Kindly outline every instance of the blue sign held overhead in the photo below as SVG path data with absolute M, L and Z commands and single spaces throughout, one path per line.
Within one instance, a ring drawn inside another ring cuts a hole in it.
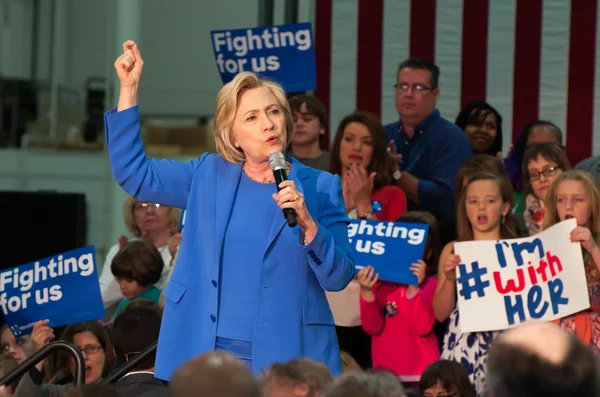
M 357 269 L 369 266 L 373 266 L 379 275 L 380 280 L 411 285 L 417 285 L 418 279 L 410 270 L 412 264 L 423 258 L 427 238 L 428 224 L 406 223 L 363 220 L 351 220 L 348 229 L 350 243 Z
M 289 93 L 306 91 L 316 89 L 316 72 L 314 46 L 311 24 L 307 23 L 294 24 L 244 29 L 211 31 L 211 36 L 217 67 L 224 84 L 228 83 L 239 73 L 243 71 L 251 71 L 277 82 Z
M 49 320 L 49 327 L 55 327 L 85 321 L 104 318 L 105 314 L 101 296 L 94 251 L 94 246 L 87 246 L 0 272 L 0 306 L 6 322 L 16 337 L 31 333 L 34 322 L 42 320 Z

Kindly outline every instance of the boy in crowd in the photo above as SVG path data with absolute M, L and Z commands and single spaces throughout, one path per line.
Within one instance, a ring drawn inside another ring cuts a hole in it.
M 111 264 L 111 269 L 112 273 L 119 285 L 122 294 L 125 298 L 120 303 L 115 315 L 116 318 L 128 303 L 135 299 L 140 298 L 150 299 L 154 302 L 158 303 L 162 291 L 153 285 L 160 280 L 164 264 L 161 256 L 158 250 L 152 243 L 141 240 L 137 240 L 128 243 L 122 248 L 114 258 Z

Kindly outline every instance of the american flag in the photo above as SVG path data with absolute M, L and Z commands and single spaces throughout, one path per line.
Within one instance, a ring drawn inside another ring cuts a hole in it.
M 356 109 L 371 111 L 380 116 L 384 124 L 397 120 L 393 89 L 398 64 L 410 55 L 433 60 L 441 68 L 439 110 L 452 122 L 462 106 L 471 100 L 486 100 L 503 115 L 504 145 L 505 152 L 527 122 L 534 119 L 548 119 L 565 131 L 567 152 L 573 164 L 600 151 L 600 103 L 594 101 L 598 83 L 596 63 L 598 55 L 598 0 L 321 0 L 316 0 L 315 41 L 317 61 L 317 95 L 329 109 L 331 126 L 334 130 L 342 117 Z

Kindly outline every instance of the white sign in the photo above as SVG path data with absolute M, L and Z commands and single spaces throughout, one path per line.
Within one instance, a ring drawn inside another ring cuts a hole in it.
M 532 237 L 498 241 L 480 241 L 460 242 L 455 244 L 454 251 L 461 259 L 461 263 L 457 269 L 457 303 L 460 315 L 460 328 L 462 332 L 473 332 L 503 330 L 531 321 L 549 321 L 562 318 L 586 309 L 590 307 L 588 291 L 580 243 L 571 243 L 569 234 L 577 225 L 575 219 L 568 219 Z

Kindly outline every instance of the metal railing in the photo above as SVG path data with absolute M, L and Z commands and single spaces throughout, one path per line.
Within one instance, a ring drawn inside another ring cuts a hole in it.
M 102 380 L 102 383 L 113 383 L 132 370 L 138 363 L 144 359 L 149 355 L 155 352 L 157 347 L 157 341 L 148 346 L 136 355 L 121 366 L 114 372 L 107 377 Z
M 73 382 L 75 387 L 85 384 L 85 360 L 80 349 L 71 343 L 66 341 L 59 340 L 48 344 L 30 356 L 18 366 L 0 379 L 0 385 L 6 386 L 12 383 L 18 379 L 55 351 L 64 350 L 71 355 L 75 362 L 75 372 Z M 157 348 L 157 341 L 149 345 L 138 354 L 129 360 L 107 377 L 102 380 L 102 383 L 113 383 L 132 370 L 139 362 L 143 360 L 149 355 L 155 352 Z
M 76 387 L 85 383 L 85 361 L 82 353 L 79 348 L 78 348 L 70 342 L 59 340 L 46 345 L 30 356 L 17 367 L 1 378 L 0 379 L 0 385 L 6 386 L 12 383 L 23 375 L 55 351 L 62 350 L 66 351 L 74 359 L 75 365 L 75 371 L 73 383 Z

